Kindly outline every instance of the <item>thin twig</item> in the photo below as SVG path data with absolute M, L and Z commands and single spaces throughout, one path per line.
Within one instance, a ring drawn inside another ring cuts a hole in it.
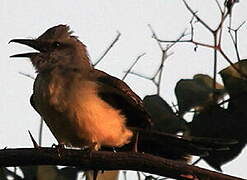
M 246 21 L 245 21 L 239 25 L 236 29 L 232 29 L 231 27 L 227 28 L 230 30 L 228 31 L 232 40 L 233 44 L 234 45 L 237 58 L 238 61 L 240 61 L 241 57 L 240 59 L 240 54 L 238 48 L 238 32 L 243 25 L 244 25 Z M 232 31 L 234 32 L 234 36 L 233 37 Z
M 200 156 L 196 161 L 191 164 L 194 165 L 195 165 L 201 161 L 202 159 Z
M 142 54 L 138 56 L 130 67 L 126 72 L 125 70 L 125 73 L 122 79 L 122 80 L 126 80 L 125 79 L 127 76 L 131 71 L 136 64 L 139 60 L 139 59 L 145 55 L 147 53 L 142 53 Z
M 34 148 L 39 148 L 39 146 L 33 137 L 30 131 L 28 130 L 29 135 L 33 144 Z
M 247 78 L 247 75 L 240 70 L 240 69 L 236 67 L 234 63 L 232 63 L 228 56 L 224 53 L 224 51 L 220 48 L 219 50 L 221 54 L 228 63 L 242 76 L 245 78 Z
M 219 51 L 220 53 L 224 58 L 236 71 L 242 75 L 242 76 L 247 78 L 247 75 L 240 71 L 234 64 L 222 49 L 221 45 L 222 33 L 223 24 L 226 18 L 229 14 L 230 13 L 224 13 L 221 18 L 220 22 L 216 30 L 214 30 L 201 19 L 192 9 L 185 0 L 183 0 L 184 3 L 186 7 L 197 20 L 207 29 L 213 34 L 214 38 L 214 45 L 211 45 L 199 42 L 194 41 L 192 36 L 190 40 L 182 40 L 177 43 L 182 42 L 182 43 L 186 42 L 195 44 L 197 46 L 201 46 L 214 49 L 215 50 L 214 57 L 214 84 L 216 83 L 215 78 L 215 73 L 217 70 L 217 66 L 216 68 L 217 62 L 217 55 L 216 51 Z M 158 40 L 161 42 L 167 43 L 174 42 L 176 41 Z M 226 6 L 224 6 L 223 12 L 225 12 Z M 193 27 L 191 22 L 191 26 L 192 30 L 191 30 L 193 33 Z M 217 35 L 220 31 L 220 36 Z M 218 40 L 218 36 L 219 38 Z
M 157 40 L 158 38 L 151 25 L 149 23 L 148 26 L 150 30 L 152 33 L 152 37 Z M 158 40 L 157 43 L 161 51 L 163 51 L 163 48 L 160 42 Z
M 101 57 L 93 64 L 94 68 L 105 56 L 115 44 L 119 39 L 121 35 L 121 33 L 117 31 L 117 35 L 110 45 L 109 46 L 102 55 L 103 56 L 99 56 Z
M 141 175 L 139 171 L 137 171 L 137 176 L 138 180 L 141 180 Z
M 31 75 L 26 73 L 20 72 L 18 73 L 20 74 L 27 77 L 32 79 L 35 80 L 35 78 Z
M 162 53 L 161 61 L 160 66 L 159 66 L 157 71 L 154 74 L 152 78 L 150 78 L 154 84 L 155 84 L 157 89 L 157 93 L 158 95 L 160 94 L 160 90 L 162 77 L 163 69 L 165 61 L 169 56 L 173 54 L 173 53 L 168 54 L 168 50 L 173 47 L 176 43 L 176 42 L 181 40 L 186 34 L 185 35 L 186 30 L 183 32 L 177 40 L 178 41 L 172 42 L 172 44 L 167 45 L 164 49 L 156 34 L 154 30 L 150 24 L 148 25 L 152 33 L 152 36 L 156 41 L 159 46 Z M 157 83 L 156 81 L 156 77 L 158 76 Z
M 196 13 L 197 12 L 194 12 L 185 0 L 183 0 L 184 3 L 186 7 L 191 13 L 194 17 L 195 16 L 196 19 L 205 27 L 207 28 L 205 29 L 207 29 L 211 32 L 213 32 L 213 29 L 206 24 Z
M 223 10 L 218 0 L 215 0 L 216 3 L 221 13 L 224 14 Z
M 122 171 L 124 179 L 125 180 L 127 180 L 127 171 Z
M 213 89 L 216 89 L 216 85 L 217 81 L 216 83 L 217 68 L 217 56 L 218 58 L 217 53 L 217 49 L 214 49 L 214 58 L 213 73 Z M 216 47 L 218 42 L 217 41 L 217 32 L 215 32 L 214 37 L 214 46 Z M 216 102 L 217 99 L 215 92 L 214 94 L 213 92 L 213 97 Z
M 238 0 L 225 0 L 224 7 L 227 8 L 226 16 L 229 15 L 229 27 L 231 27 L 232 15 L 232 10 L 234 5 L 240 1 Z
M 161 82 L 164 65 L 164 63 L 167 58 L 167 54 L 165 53 L 168 51 L 163 51 L 162 55 L 162 59 L 159 70 L 159 74 L 157 84 L 157 95 L 160 95 Z
M 42 117 L 40 118 L 40 122 L 39 135 L 39 146 L 42 146 L 42 138 L 43 130 L 43 126 L 44 122 L 43 124 L 44 121 Z
M 172 42 L 172 44 L 167 45 L 166 48 L 163 47 L 151 25 L 149 24 L 148 26 L 151 31 L 152 35 L 152 36 L 156 41 L 162 53 L 161 62 L 157 70 L 152 77 L 148 77 L 138 73 L 132 72 L 131 70 L 127 71 L 128 74 L 132 74 L 148 80 L 151 80 L 153 82 L 157 89 L 157 94 L 160 94 L 160 90 L 162 77 L 163 69 L 165 61 L 169 56 L 173 54 L 173 53 L 168 54 L 168 50 L 173 47 L 176 43 L 177 42 L 181 40 L 186 34 L 185 35 L 186 30 L 181 34 L 177 40 L 177 41 Z
M 139 73 L 137 73 L 133 71 L 129 72 L 129 74 L 135 75 L 142 78 L 149 80 L 152 80 L 150 77 L 143 75 Z M 123 71 L 126 72 L 128 71 Z
M 160 39 L 158 40 L 162 43 L 176 43 L 174 42 L 179 43 L 192 43 L 196 45 L 196 46 L 200 46 L 214 49 L 218 47 L 213 46 L 215 45 L 210 45 L 205 43 L 197 42 L 193 40 L 179 40 L 181 41 L 173 40 L 163 40 Z

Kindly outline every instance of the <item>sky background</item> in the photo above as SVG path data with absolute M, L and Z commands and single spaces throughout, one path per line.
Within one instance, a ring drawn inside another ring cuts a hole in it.
M 0 141 L 0 148 L 33 147 L 27 132 L 29 129 L 37 140 L 40 118 L 29 103 L 29 98 L 32 93 L 33 80 L 18 73 L 21 72 L 35 76 L 35 72 L 30 62 L 24 59 L 9 59 L 10 55 L 22 52 L 28 52 L 30 48 L 16 44 L 7 44 L 12 38 L 35 38 L 51 27 L 60 24 L 68 24 L 78 37 L 87 47 L 91 59 L 94 63 L 102 54 L 116 36 L 118 31 L 122 33 L 120 39 L 103 60 L 97 67 L 111 74 L 120 78 L 124 75 L 123 71 L 127 70 L 137 56 L 145 52 L 146 54 L 137 64 L 134 71 L 148 76 L 153 74 L 161 59 L 161 52 L 147 25 L 151 24 L 160 39 L 173 40 L 180 36 L 183 31 L 188 28 L 191 15 L 185 7 L 182 0 L 104 0 L 76 0 L 72 1 L 64 0 L 47 0 L 39 1 L 27 0 L 23 1 L 1 0 L 0 5 L 0 25 L 1 29 L 0 38 L 0 71 L 1 85 L 0 107 L 1 112 Z M 213 74 L 213 50 L 199 47 L 195 53 L 193 44 L 186 44 L 178 44 L 171 50 L 174 54 L 167 59 L 162 80 L 161 96 L 170 104 L 177 101 L 173 92 L 177 81 L 182 78 L 192 78 L 194 74 L 200 73 Z M 214 0 L 187 0 L 193 9 L 198 11 L 198 15 L 214 28 L 219 20 L 219 12 Z M 246 147 L 239 157 L 233 161 L 223 166 L 223 172 L 240 177 L 247 177 L 246 165 L 247 153 Z M 125 80 L 136 93 L 142 97 L 156 92 L 154 85 L 149 81 L 130 75 Z M 247 1 L 240 1 L 234 8 L 232 25 L 236 27 L 247 19 Z M 195 37 L 197 41 L 212 43 L 212 36 L 201 25 L 195 24 Z M 246 24 L 239 31 L 239 42 L 241 58 L 247 58 Z M 233 46 L 226 31 L 224 35 L 223 48 L 235 63 L 236 59 Z M 50 146 L 56 141 L 45 126 L 44 132 L 43 145 Z M 221 57 L 217 68 L 220 70 L 228 65 Z M 210 168 L 204 163 L 199 164 L 206 168 Z M 217 80 L 221 81 L 219 75 Z M 222 5 L 224 1 L 220 1 Z

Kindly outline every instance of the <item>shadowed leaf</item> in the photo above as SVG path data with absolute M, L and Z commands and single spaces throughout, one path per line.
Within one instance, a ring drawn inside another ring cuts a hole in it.
M 166 101 L 162 99 L 159 95 L 148 95 L 150 96 L 145 96 L 143 100 L 144 104 L 144 107 L 149 114 L 150 114 L 152 119 L 154 122 L 154 127 L 155 129 L 160 131 L 169 133 L 174 134 L 178 133 L 180 131 L 184 131 L 188 128 L 187 127 L 185 120 L 175 115 L 175 114 L 171 108 Z
M 214 99 L 216 99 L 216 101 L 220 100 L 225 94 L 225 90 L 224 90 L 223 86 L 218 83 L 216 83 L 216 89 L 213 88 L 213 80 L 210 76 L 202 74 L 198 74 L 193 77 L 193 79 L 181 79 L 176 85 L 175 89 L 175 93 L 177 98 L 179 109 L 179 114 L 182 116 L 188 111 L 193 108 L 197 111 L 199 111 L 208 105 L 214 103 Z
M 234 64 L 236 68 L 240 70 L 243 73 L 241 74 L 232 66 L 229 66 L 221 71 L 220 70 L 220 74 L 223 80 L 225 87 L 229 94 L 230 98 L 229 104 L 229 108 L 228 109 L 235 113 L 240 112 L 238 113 L 242 113 L 247 117 L 246 111 L 247 99 L 247 79 L 242 75 L 243 74 L 247 75 L 247 60 L 243 60 L 239 62 Z
M 58 175 L 58 170 L 56 166 L 38 166 L 37 169 L 37 180 L 58 180 L 59 174 Z M 61 179 L 63 179 L 62 177 Z
M 195 115 L 191 124 L 191 135 L 194 136 L 205 137 L 218 138 L 231 139 L 235 139 L 239 142 L 236 144 L 229 145 L 229 151 L 214 151 L 210 152 L 208 157 L 203 158 L 209 165 L 218 170 L 221 171 L 221 166 L 226 163 L 232 160 L 239 155 L 246 143 L 247 136 L 246 129 L 247 127 L 245 119 L 239 117 L 237 120 L 235 114 L 231 113 L 228 109 L 224 109 L 217 105 L 209 106 L 199 113 Z
M 5 171 L 6 168 L 2 167 L 0 167 L 0 179 L 3 180 L 7 180 L 7 175 Z
M 79 167 L 65 167 L 59 170 L 60 175 L 64 177 L 69 180 L 76 180 L 77 178 L 78 173 L 82 171 Z
M 25 180 L 30 180 L 37 179 L 37 166 L 20 166 L 19 168 L 22 170 Z

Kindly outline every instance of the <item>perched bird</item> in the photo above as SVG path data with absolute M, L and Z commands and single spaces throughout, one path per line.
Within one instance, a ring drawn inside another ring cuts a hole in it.
M 139 141 L 138 147 L 142 152 L 149 153 L 167 158 L 187 161 L 187 154 L 202 155 L 206 155 L 208 150 L 206 143 L 206 148 L 197 146 L 199 143 L 192 138 L 186 139 L 173 135 L 156 132 L 144 131 L 152 126 L 152 122 L 149 115 L 145 110 L 142 100 L 122 81 L 102 71 L 95 69 L 91 66 L 85 45 L 79 41 L 77 37 L 72 35 L 69 26 L 63 25 L 59 25 L 49 29 L 36 39 L 14 39 L 9 42 L 20 43 L 31 47 L 38 51 L 14 55 L 10 57 L 26 57 L 30 59 L 38 74 L 34 82 L 33 93 L 30 100 L 31 104 L 44 120 L 59 144 L 80 148 L 87 147 L 91 150 L 98 150 L 101 146 L 112 147 L 121 147 L 126 148 L 125 144 L 130 144 L 134 134 L 133 129 L 138 129 Z M 93 179 L 96 180 L 97 176 L 97 170 L 93 174 Z M 118 175 L 116 171 L 111 177 L 116 178 Z M 88 172 L 86 177 L 90 179 L 92 174 Z M 108 175 L 105 179 L 109 179 Z
M 33 94 L 31 97 L 31 103 L 34 108 L 44 119 L 49 128 L 59 143 L 67 146 L 80 147 L 88 147 L 92 150 L 98 150 L 101 146 L 120 147 L 130 142 L 133 134 L 129 127 L 148 128 L 152 123 L 148 114 L 144 109 L 141 99 L 122 81 L 102 71 L 96 70 L 91 66 L 85 44 L 79 41 L 77 37 L 72 35 L 69 26 L 65 25 L 59 25 L 49 29 L 36 39 L 14 39 L 9 41 L 29 46 L 40 52 L 34 52 L 14 55 L 10 57 L 26 57 L 30 59 L 38 74 L 34 83 Z

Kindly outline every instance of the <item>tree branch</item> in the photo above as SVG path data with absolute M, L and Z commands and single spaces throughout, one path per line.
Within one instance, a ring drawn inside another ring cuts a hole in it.
M 228 31 L 232 40 L 235 50 L 238 61 L 240 61 L 241 57 L 240 59 L 240 55 L 238 47 L 238 32 L 240 29 L 245 23 L 245 21 L 239 25 L 238 28 L 234 29 L 233 29 L 230 27 L 228 27 L 229 31 Z M 232 32 L 233 30 L 234 34 L 233 36 Z
M 126 72 L 125 70 L 125 73 L 122 79 L 122 80 L 126 80 L 125 79 L 127 76 L 131 71 L 136 64 L 139 60 L 139 59 L 145 55 L 147 53 L 142 53 L 142 54 L 138 56 L 130 67 Z
M 110 50 L 119 39 L 121 35 L 121 33 L 117 31 L 117 35 L 110 45 L 109 46 L 102 55 L 103 56 L 99 56 L 101 57 L 93 64 L 94 68 L 105 56 Z
M 129 170 L 140 171 L 159 175 L 177 179 L 181 179 L 182 176 L 186 175 L 190 175 L 201 180 L 207 179 L 214 180 L 242 180 L 239 178 L 222 174 L 186 164 L 182 162 L 171 160 L 166 159 L 155 156 L 148 154 L 129 152 L 118 152 L 118 153 L 102 151 L 96 152 L 87 152 L 79 150 L 59 149 L 59 154 L 57 149 L 51 148 L 42 148 L 38 149 L 26 148 L 21 148 L 19 149 L 6 149 L 0 150 L 0 166 L 18 166 L 41 165 L 51 165 L 74 166 L 79 166 L 83 169 L 88 170 Z

